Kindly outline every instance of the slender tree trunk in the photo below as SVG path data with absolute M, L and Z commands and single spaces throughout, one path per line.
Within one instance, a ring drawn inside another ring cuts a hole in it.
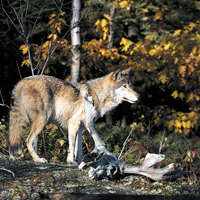
M 108 40 L 108 48 L 110 51 L 113 47 L 114 33 L 114 24 L 115 10 L 115 6 L 112 6 L 110 9 L 110 18 L 111 16 L 110 26 Z M 110 112 L 106 113 L 105 117 L 107 125 L 108 124 L 113 124 L 112 115 L 113 114 L 109 111 Z
M 110 51 L 113 47 L 114 33 L 114 24 L 115 10 L 115 6 L 113 6 L 115 5 L 111 6 L 110 11 L 110 15 L 111 19 L 110 23 L 110 27 L 108 39 L 108 49 L 110 49 Z
M 80 32 L 80 28 L 79 24 L 76 28 L 72 29 L 71 34 L 72 52 L 72 56 L 71 73 L 71 81 L 74 82 L 78 82 L 79 80 L 80 63 L 81 55 L 81 41 Z M 80 0 L 73 0 L 72 3 L 72 14 L 71 27 L 75 26 L 79 21 L 80 20 L 81 8 L 81 4 Z
M 78 25 L 79 20 L 80 22 L 81 12 L 81 1 L 79 0 L 72 0 L 72 14 L 71 27 L 77 26 L 71 30 L 71 34 L 72 52 L 72 58 L 71 71 L 70 69 L 71 74 L 70 74 L 72 83 L 73 82 L 78 82 L 79 80 L 80 63 L 81 57 L 81 44 L 80 29 L 80 25 Z M 82 132 L 80 131 L 79 130 L 76 137 L 75 150 L 75 160 L 76 160 L 79 165 L 82 159 Z

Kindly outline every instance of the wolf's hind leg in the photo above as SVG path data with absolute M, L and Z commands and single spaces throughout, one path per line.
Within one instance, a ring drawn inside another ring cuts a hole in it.
M 32 125 L 30 133 L 27 139 L 26 138 L 27 147 L 35 163 L 36 162 L 43 163 L 47 163 L 48 161 L 46 159 L 42 158 L 39 157 L 35 151 L 33 147 L 33 144 L 34 140 L 37 136 L 43 129 L 45 127 L 46 123 L 47 122 L 46 117 L 42 116 L 38 116 L 36 120 L 32 122 Z

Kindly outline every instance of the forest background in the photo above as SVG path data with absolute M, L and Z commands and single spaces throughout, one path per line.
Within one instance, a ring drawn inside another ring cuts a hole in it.
M 200 114 L 199 110 L 200 90 L 200 1 L 182 0 L 164 1 L 152 0 L 141 0 L 135 1 L 127 0 L 121 1 L 113 0 L 100 0 L 91 2 L 87 0 L 83 0 L 81 4 L 83 17 L 80 24 L 81 32 L 82 52 L 80 74 L 79 78 L 82 83 L 90 79 L 96 78 L 118 69 L 132 68 L 131 79 L 134 89 L 140 94 L 141 99 L 133 105 L 124 103 L 112 112 L 107 119 L 102 119 L 97 122 L 97 129 L 102 136 L 110 151 L 120 154 L 125 140 L 130 133 L 122 159 L 130 163 L 140 163 L 142 158 L 147 152 L 156 153 L 162 153 L 166 155 L 166 162 L 174 162 L 177 167 L 181 166 L 185 168 L 185 178 L 190 182 L 199 183 L 200 171 L 199 167 L 200 161 Z M 0 104 L 9 105 L 12 90 L 15 84 L 22 78 L 32 75 L 30 67 L 31 63 L 28 56 L 28 49 L 23 40 L 23 36 L 19 33 L 20 25 L 12 8 L 16 10 L 21 19 L 25 19 L 24 24 L 25 33 L 32 33 L 29 42 L 35 75 L 40 73 L 49 54 L 49 47 L 55 47 L 65 33 L 69 30 L 71 17 L 71 1 L 64 1 L 62 11 L 58 9 L 58 2 L 49 0 L 43 1 L 39 0 L 29 1 L 14 1 L 9 5 L 6 0 L 1 0 L 2 4 L 7 13 L 0 11 L 0 38 L 1 42 L 0 55 L 0 85 L 1 93 Z M 56 77 L 66 81 L 70 81 L 71 49 L 70 33 L 62 41 L 50 59 L 45 69 L 44 74 Z M 43 132 L 39 141 L 39 153 L 55 161 L 62 161 L 66 158 L 67 148 L 67 140 L 63 139 L 59 130 L 54 126 L 50 124 Z M 6 154 L 8 150 L 8 125 L 9 107 L 0 105 L 0 152 Z M 93 149 L 93 143 L 88 133 L 83 133 L 84 153 Z M 114 38 L 112 48 L 109 47 L 108 39 L 111 22 L 114 22 Z M 115 15 L 112 20 L 110 12 L 115 5 Z M 9 15 L 16 26 L 11 23 Z M 88 6 L 87 13 L 83 13 Z

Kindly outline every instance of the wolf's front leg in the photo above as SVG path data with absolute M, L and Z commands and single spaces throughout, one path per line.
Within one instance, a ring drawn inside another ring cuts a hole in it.
M 75 152 L 74 157 L 75 155 L 75 161 L 76 159 L 78 166 L 82 161 L 83 156 L 82 151 L 82 133 L 85 129 L 86 130 L 84 125 L 82 123 L 77 134 L 75 146 Z
M 74 123 L 70 123 L 69 123 L 68 127 L 68 131 L 69 147 L 68 152 L 67 163 L 75 164 L 77 165 L 81 162 L 82 158 L 82 132 L 79 132 L 79 127 L 80 125 L 75 124 L 76 121 L 74 119 Z M 77 145 L 77 149 L 76 147 Z

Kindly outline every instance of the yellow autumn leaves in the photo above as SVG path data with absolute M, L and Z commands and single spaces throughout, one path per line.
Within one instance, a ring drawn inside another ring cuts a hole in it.
M 198 113 L 194 111 L 187 113 L 179 112 L 175 112 L 174 110 L 174 112 L 176 116 L 172 116 L 174 115 L 168 117 L 172 119 L 170 119 L 166 122 L 166 126 L 167 124 L 169 130 L 174 130 L 174 128 L 176 132 L 179 133 L 186 135 L 188 135 L 190 133 L 191 129 L 196 127 L 196 123 L 197 124 L 199 119 L 198 114 Z
M 107 14 L 104 14 L 104 18 L 101 20 L 97 20 L 95 24 L 96 28 L 96 32 L 98 32 L 102 30 L 103 34 L 103 40 L 106 40 L 109 32 L 109 21 L 111 21 L 111 17 Z
M 49 21 L 48 24 L 50 28 L 51 33 L 47 36 L 47 40 L 43 43 L 40 45 L 34 44 L 30 44 L 29 47 L 32 53 L 32 57 L 34 64 L 39 66 L 37 68 L 41 70 L 48 56 L 56 45 L 60 42 L 58 38 L 58 35 L 59 33 L 60 35 L 62 26 L 67 23 L 66 22 L 64 18 L 63 18 L 65 14 L 63 11 L 61 14 L 60 12 L 60 16 L 53 14 L 49 17 Z M 27 56 L 28 50 L 28 46 L 26 45 L 21 45 L 19 49 L 20 50 L 21 50 L 23 55 L 25 55 L 24 59 L 21 64 L 21 66 L 27 65 L 26 66 L 30 67 L 30 61 L 28 55 Z M 62 50 L 66 51 L 69 50 L 70 50 L 71 46 L 68 43 L 66 39 L 65 39 L 61 42 Z M 49 69 L 48 67 L 45 71 L 46 74 L 49 73 Z M 59 55 L 54 55 L 55 57 Z

